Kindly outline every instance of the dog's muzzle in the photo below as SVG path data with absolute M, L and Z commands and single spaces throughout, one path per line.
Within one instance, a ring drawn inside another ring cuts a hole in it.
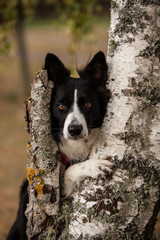
M 68 133 L 69 133 L 71 137 L 79 137 L 81 134 L 83 130 L 83 126 L 81 124 L 77 124 L 75 125 L 69 125 L 68 128 Z

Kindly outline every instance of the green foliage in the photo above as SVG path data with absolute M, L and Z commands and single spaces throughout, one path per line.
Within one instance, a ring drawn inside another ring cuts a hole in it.
M 73 36 L 76 41 L 79 41 L 83 35 L 87 33 L 90 29 L 92 24 L 91 19 L 92 21 L 93 6 L 95 2 L 95 0 L 80 0 L 82 1 L 76 0 L 66 0 L 65 2 L 67 11 L 67 15 L 68 19 L 71 29 Z
M 90 31 L 93 24 L 93 17 L 94 13 L 99 14 L 104 11 L 106 14 L 109 9 L 109 1 L 99 0 L 101 1 L 95 0 L 59 0 L 61 1 L 55 0 L 42 0 L 44 1 L 36 0 L 0 0 L 0 20 L 1 24 L 0 29 L 0 53 L 5 52 L 9 47 L 9 42 L 7 38 L 9 32 L 16 26 L 20 23 L 22 27 L 23 20 L 30 18 L 34 18 L 34 20 L 41 19 L 46 19 L 53 18 L 61 20 L 61 18 L 65 19 L 65 24 L 67 23 L 69 27 L 73 40 L 73 52 L 74 50 L 74 46 L 82 39 L 84 35 Z
M 7 51 L 9 47 L 9 42 L 7 38 L 7 34 L 9 30 L 13 27 L 15 23 L 15 19 L 16 13 L 15 8 L 17 0 L 11 0 L 5 1 L 7 0 L 1 0 L 0 3 L 0 24 L 0 53 L 3 53 Z

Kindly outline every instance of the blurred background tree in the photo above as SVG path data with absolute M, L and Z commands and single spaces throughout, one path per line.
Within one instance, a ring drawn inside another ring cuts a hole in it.
M 8 35 L 9 31 L 13 28 L 23 24 L 29 20 L 53 19 L 65 19 L 67 24 L 69 25 L 74 39 L 72 40 L 77 41 L 81 40 L 83 36 L 91 30 L 92 24 L 93 16 L 97 15 L 102 16 L 109 14 L 110 5 L 110 1 L 99 0 L 84 0 L 80 1 L 76 0 L 42 0 L 44 1 L 36 0 L 8 0 L 10 1 L 1 0 L 0 5 L 0 20 L 1 24 L 0 28 L 1 32 L 0 41 L 0 53 L 5 53 L 9 46 Z
M 86 64 L 89 56 L 100 50 L 107 52 L 107 39 L 109 24 L 109 3 L 101 0 L 82 1 L 74 0 L 6 0 L 1 0 L 0 3 L 0 117 L 0 162 L 1 166 L 0 171 L 0 189 L 1 193 L 0 204 L 0 215 L 3 216 L 0 227 L 0 240 L 4 240 L 9 229 L 16 215 L 18 204 L 19 189 L 22 182 L 26 175 L 25 167 L 26 165 L 26 144 L 28 140 L 28 136 L 25 127 L 23 102 L 30 93 L 30 82 L 34 77 L 36 71 L 43 67 L 45 56 L 48 52 L 52 52 L 58 56 L 65 64 L 71 70 L 72 74 L 76 74 L 75 69 L 77 64 L 81 67 Z
M 7 1 L 4 0 L 0 1 L 0 35 L 0 52 L 1 54 L 6 52 L 7 51 L 9 47 L 9 43 L 8 40 L 7 35 L 11 28 L 15 25 L 16 13 L 15 8 L 16 10 L 16 1 Z
M 70 68 L 72 73 L 75 74 L 75 65 L 85 65 L 89 57 L 101 49 L 106 55 L 107 49 L 110 2 L 109 0 L 37 0 L 1 0 L 0 3 L 0 117 L 0 161 L 1 165 L 0 172 L 0 188 L 1 192 L 0 205 L 0 213 L 3 217 L 3 221 L 0 226 L 0 240 L 4 240 L 9 229 L 15 218 L 18 205 L 18 198 L 19 188 L 26 175 L 25 169 L 26 161 L 26 144 L 28 140 L 28 136 L 25 130 L 24 113 L 23 101 L 30 95 L 30 82 L 37 70 L 43 67 L 44 59 L 47 52 L 52 52 L 58 56 L 64 62 L 66 66 Z
M 102 14 L 105 15 L 109 11 L 109 7 L 110 3 L 103 0 L 84 0 L 80 1 L 76 0 L 42 0 L 44 1 L 36 0 L 11 0 L 7 1 L 3 0 L 0 3 L 0 19 L 1 23 L 0 32 L 1 32 L 0 39 L 0 53 L 5 53 L 8 51 L 10 44 L 8 37 L 11 29 L 15 29 L 16 37 L 17 44 L 20 58 L 20 63 L 21 67 L 23 84 L 24 88 L 24 93 L 25 97 L 29 96 L 30 88 L 30 83 L 31 79 L 27 54 L 27 50 L 25 42 L 25 25 L 28 21 L 28 20 L 32 21 L 46 19 L 63 19 L 69 27 L 70 33 L 72 37 L 72 43 L 69 48 L 71 54 L 75 54 L 77 48 L 79 43 L 82 39 L 86 33 L 90 31 L 93 25 L 93 16 Z

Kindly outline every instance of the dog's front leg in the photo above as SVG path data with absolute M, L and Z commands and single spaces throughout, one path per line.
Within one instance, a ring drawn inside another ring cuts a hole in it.
M 89 177 L 96 179 L 99 178 L 106 178 L 106 176 L 107 174 L 112 172 L 111 168 L 113 167 L 113 163 L 107 160 L 86 160 L 86 161 L 76 164 L 70 167 L 65 171 L 64 178 L 63 190 L 62 195 L 66 197 L 70 196 L 73 192 L 76 186 L 77 185 L 86 178 Z

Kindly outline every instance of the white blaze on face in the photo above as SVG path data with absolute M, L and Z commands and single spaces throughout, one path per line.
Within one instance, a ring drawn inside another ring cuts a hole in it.
M 66 118 L 65 123 L 64 121 L 63 135 L 65 139 L 67 139 L 71 138 L 71 137 L 68 131 L 68 128 L 70 124 L 75 125 L 73 124 L 78 125 L 82 125 L 83 129 L 80 135 L 80 138 L 87 138 L 88 136 L 88 130 L 86 121 L 84 116 L 81 112 L 78 106 L 77 93 L 77 89 L 75 89 L 74 94 L 74 100 L 72 108 L 72 110 L 68 115 Z

